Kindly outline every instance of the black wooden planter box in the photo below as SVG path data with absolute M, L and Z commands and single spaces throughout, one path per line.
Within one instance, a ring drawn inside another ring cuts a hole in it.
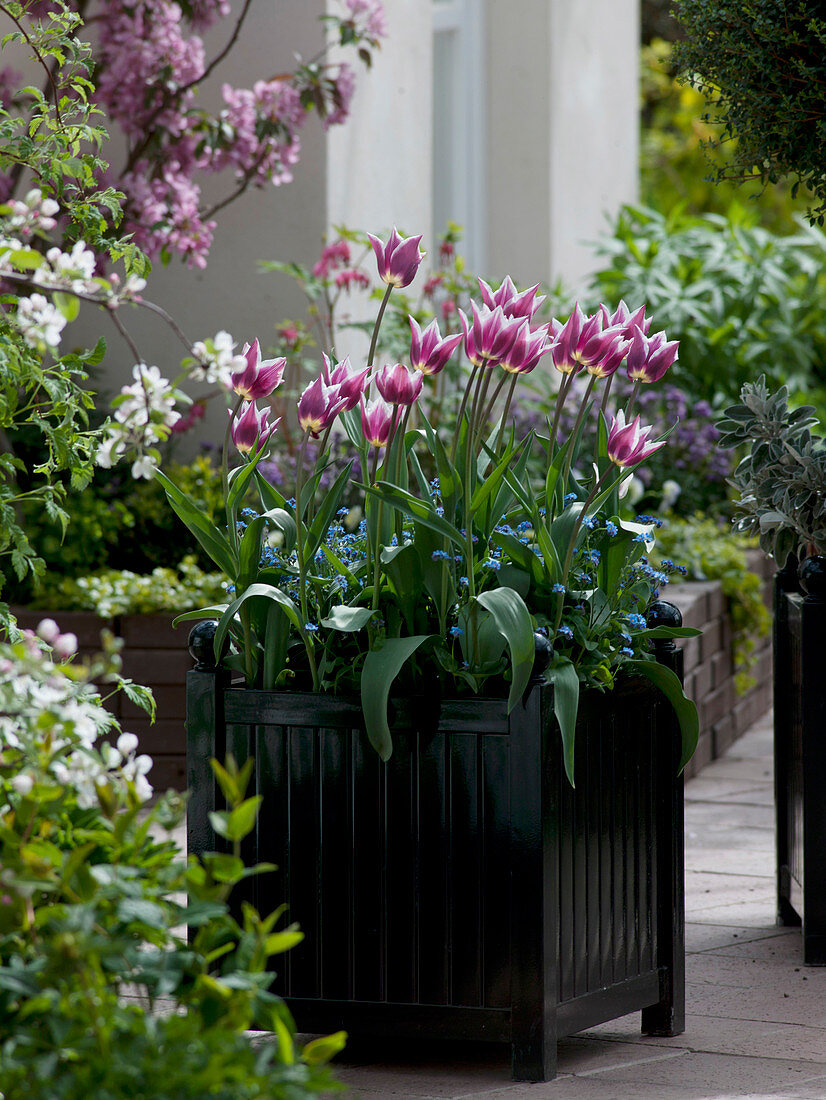
M 273 861 L 280 870 L 253 880 L 251 900 L 265 913 L 285 901 L 307 938 L 280 960 L 276 990 L 287 998 L 300 1032 L 320 1033 L 345 1028 L 352 1036 L 487 1040 L 510 1044 L 514 1079 L 537 1081 L 555 1076 L 557 1039 L 641 1008 L 644 1033 L 673 1036 L 684 1029 L 683 789 L 678 777 L 679 739 L 670 708 L 648 685 L 633 681 L 612 693 L 583 698 L 578 732 L 575 792 L 565 779 L 550 687 L 536 685 L 510 716 L 499 698 L 443 702 L 436 715 L 414 700 L 396 708 L 393 759 L 383 765 L 365 739 L 358 704 L 331 697 L 229 688 L 220 673 L 198 669 L 188 674 L 189 848 L 196 853 L 216 846 L 207 818 L 218 797 L 207 760 L 232 751 L 240 761 L 253 753 L 257 791 L 265 797 L 248 859 Z
M 795 559 L 776 575 L 774 631 L 774 723 L 778 909 L 779 923 L 789 925 L 802 925 L 804 962 L 811 965 L 826 965 L 826 749 L 826 586 L 822 573 L 817 584 L 809 583 L 809 595 L 804 595 L 799 586 Z

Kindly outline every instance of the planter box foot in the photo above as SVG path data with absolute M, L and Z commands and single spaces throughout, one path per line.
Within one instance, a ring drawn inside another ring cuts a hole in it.
M 557 1073 L 557 1049 L 555 1039 L 550 1041 L 532 1043 L 528 1042 L 524 1043 L 514 1042 L 511 1047 L 512 1057 L 512 1077 L 515 1081 L 538 1082 L 553 1080 Z

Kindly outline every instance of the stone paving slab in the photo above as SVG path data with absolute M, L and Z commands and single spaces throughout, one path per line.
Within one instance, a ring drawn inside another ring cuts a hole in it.
M 641 1036 L 639 1012 L 559 1042 L 559 1077 L 544 1084 L 511 1083 L 506 1048 L 428 1047 L 426 1051 L 389 1051 L 385 1043 L 366 1051 L 346 1050 L 338 1072 L 353 1096 L 453 1100 L 616 1100 L 826 1100 L 826 968 L 803 967 L 800 929 L 779 929 L 775 922 L 772 745 L 771 716 L 761 719 L 723 758 L 713 762 L 686 785 L 687 1024 L 685 1034 L 670 1039 Z

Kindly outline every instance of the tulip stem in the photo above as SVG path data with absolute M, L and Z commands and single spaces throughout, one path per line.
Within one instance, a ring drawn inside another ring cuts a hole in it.
M 384 313 L 391 293 L 393 289 L 393 284 L 388 284 L 381 303 L 377 316 L 372 335 L 370 347 L 368 355 L 367 366 L 370 367 L 373 365 L 378 337 Z
M 510 385 L 508 390 L 502 415 L 499 426 L 499 430 L 495 447 L 495 453 L 498 455 L 504 434 L 506 421 L 509 414 L 513 396 L 517 382 L 519 377 L 518 373 L 512 373 L 510 380 Z M 506 379 L 503 378 L 491 401 L 491 409 Z
M 556 447 L 556 438 L 561 412 L 567 396 L 567 394 L 573 379 L 573 371 L 565 374 L 562 380 L 558 391 L 553 420 L 551 428 L 549 448 L 549 463 L 552 459 Z
M 600 417 L 607 418 L 607 404 L 615 374 L 613 373 L 607 378 L 597 420 L 595 444 L 594 449 L 594 461 L 597 462 L 599 458 Z
M 563 566 L 561 580 L 562 587 L 567 587 L 567 582 L 574 551 L 579 532 L 588 513 L 588 509 L 612 471 L 610 465 L 603 475 L 597 479 L 578 515 L 569 541 Z M 561 621 L 564 604 L 564 593 L 560 593 L 556 611 L 552 638 L 555 637 Z
M 299 594 L 302 623 L 301 634 L 308 657 L 314 691 L 320 691 L 320 685 L 312 640 L 305 627 L 309 621 L 307 596 L 306 565 L 304 557 L 303 512 L 301 505 L 301 492 L 303 488 L 303 466 L 310 429 L 304 431 L 299 450 L 296 477 L 296 550 L 299 572 Z
M 228 494 L 228 460 L 231 438 L 231 431 L 233 422 L 240 410 L 245 400 L 243 396 L 239 396 L 233 408 L 229 417 L 225 433 L 222 455 L 222 485 L 225 502 Z M 231 519 L 228 515 L 228 523 Z
M 451 462 L 455 461 L 457 447 L 461 429 L 463 417 L 465 412 L 470 391 L 472 387 L 477 371 L 481 368 L 477 365 L 474 365 L 467 382 L 462 398 L 456 422 L 456 431 L 453 438 L 451 453 Z
M 571 434 L 571 442 L 566 455 L 561 480 L 563 488 L 563 495 L 568 491 L 568 479 L 573 459 L 573 450 L 576 445 L 576 439 L 588 406 L 589 398 L 596 380 L 596 375 L 591 374 L 585 393 L 584 393 Z
M 634 384 L 634 386 L 625 410 L 625 417 L 626 423 L 628 423 L 638 395 L 641 383 L 641 379 L 637 379 Z

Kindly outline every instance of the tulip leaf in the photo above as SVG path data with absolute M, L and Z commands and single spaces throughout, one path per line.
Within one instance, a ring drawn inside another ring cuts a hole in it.
M 226 502 L 226 512 L 229 527 L 236 522 L 238 509 L 253 478 L 258 464 L 268 448 L 268 440 L 265 440 L 254 454 L 242 465 L 231 470 L 228 475 L 228 490 Z
M 381 481 L 369 489 L 370 494 L 387 503 L 412 519 L 421 523 L 447 538 L 460 548 L 464 548 L 465 540 L 457 529 L 438 514 L 432 505 L 389 483 Z
M 387 638 L 380 648 L 370 650 L 365 657 L 361 679 L 361 702 L 368 739 L 383 761 L 387 761 L 392 753 L 392 741 L 387 718 L 387 707 L 391 685 L 404 664 L 417 649 L 433 635 L 421 635 L 409 637 Z
M 210 606 L 180 614 L 172 620 L 172 625 L 174 629 L 180 622 L 202 619 L 211 619 L 218 620 L 227 608 L 227 604 Z
M 497 628 L 506 641 L 510 652 L 512 676 L 508 702 L 508 712 L 512 710 L 522 697 L 531 675 L 535 652 L 532 619 L 524 600 L 514 589 L 503 587 L 485 592 L 476 598 L 476 602 L 492 616 Z
M 256 469 L 254 475 L 263 507 L 267 511 L 278 509 L 287 509 L 287 501 L 277 489 L 269 483 L 260 471 Z
M 236 584 L 237 589 L 242 591 L 254 582 L 257 576 L 260 562 L 263 536 L 266 522 L 261 516 L 257 516 L 248 524 L 239 544 L 239 569 Z
M 220 660 L 221 653 L 226 636 L 238 611 L 247 600 L 254 597 L 262 597 L 273 601 L 282 607 L 290 621 L 296 628 L 303 638 L 304 636 L 303 623 L 298 609 L 292 599 L 277 587 L 267 584 L 257 583 L 251 585 L 231 603 L 227 606 L 220 619 L 215 633 L 214 646 L 216 660 Z
M 161 470 L 155 470 L 155 476 L 161 483 L 172 508 L 218 567 L 229 577 L 234 578 L 236 574 L 237 564 L 231 545 L 223 532 L 207 519 L 194 500 L 181 490 Z
M 553 702 L 555 715 L 560 729 L 563 751 L 563 759 L 565 771 L 571 786 L 575 786 L 574 775 L 575 736 L 579 701 L 580 683 L 578 674 L 572 662 L 566 658 L 557 658 L 553 666 L 547 673 L 547 678 L 553 685 Z
M 280 604 L 273 602 L 268 609 L 263 639 L 264 658 L 262 672 L 262 686 L 265 690 L 274 688 L 278 677 L 285 667 L 290 635 L 290 621 L 284 609 Z
M 320 621 L 320 625 L 341 632 L 355 632 L 363 628 L 376 612 L 371 609 L 364 607 L 355 607 L 347 605 L 337 605 L 332 608 L 329 615 Z
M 304 547 L 305 561 L 311 561 L 321 545 L 325 540 L 329 528 L 338 510 L 345 491 L 349 482 L 350 474 L 353 464 L 352 459 L 339 473 L 330 489 L 326 492 L 323 502 L 309 528 L 306 546 Z
M 283 508 L 276 507 L 262 513 L 262 517 L 280 531 L 283 537 L 283 550 L 286 554 L 290 554 L 295 545 L 297 529 L 295 520 L 291 514 Z
M 629 673 L 643 675 L 662 691 L 674 709 L 679 726 L 681 738 L 681 751 L 678 769 L 678 774 L 682 772 L 696 749 L 699 737 L 699 719 L 696 704 L 686 696 L 681 680 L 671 669 L 655 660 L 627 660 L 623 666 Z
M 544 573 L 542 564 L 535 552 L 516 537 L 501 531 L 493 531 L 491 541 L 496 545 L 505 550 L 512 562 L 528 573 L 535 585 L 541 584 L 544 578 Z

